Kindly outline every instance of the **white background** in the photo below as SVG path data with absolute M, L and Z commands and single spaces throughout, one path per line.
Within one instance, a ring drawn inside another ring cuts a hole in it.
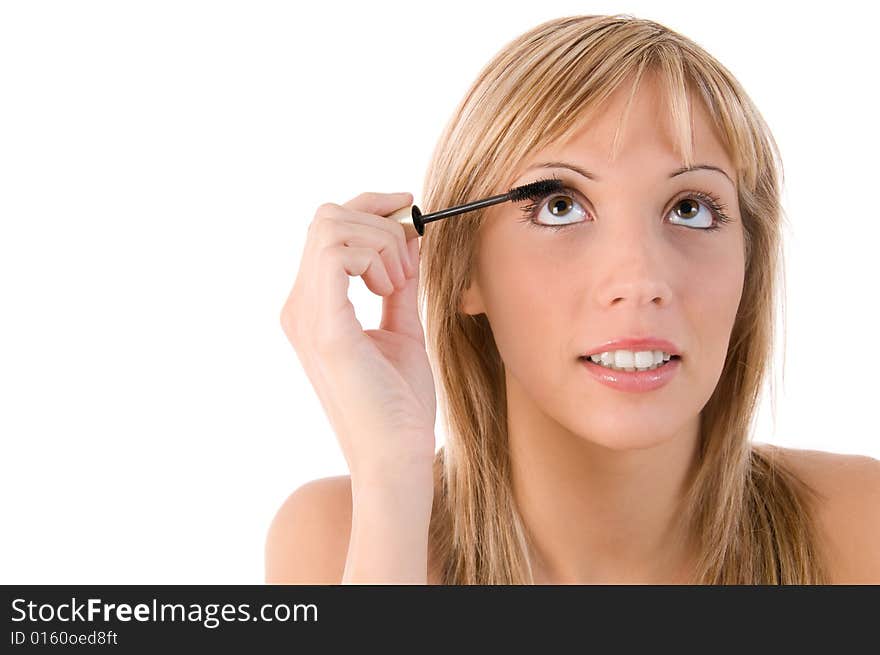
M 629 13 L 663 23 L 702 44 L 738 77 L 765 116 L 783 152 L 786 178 L 785 203 L 792 229 L 786 232 L 787 311 L 785 369 L 778 354 L 776 422 L 766 396 L 755 440 L 786 446 L 879 456 L 874 337 L 877 333 L 878 217 L 876 206 L 876 19 L 872 5 L 835 2 L 833 12 L 784 3 L 626 2 L 458 2 L 149 2 L 1 2 L 0 9 L 0 488 L 0 583 L 261 583 L 265 532 L 280 503 L 298 486 L 314 478 L 348 473 L 325 414 L 279 324 L 280 310 L 295 277 L 308 223 L 321 202 L 345 202 L 362 191 L 411 191 L 418 205 L 426 165 L 441 130 L 478 71 L 506 42 L 542 21 L 566 15 Z M 382 303 L 355 277 L 349 294 L 365 327 L 377 327 Z

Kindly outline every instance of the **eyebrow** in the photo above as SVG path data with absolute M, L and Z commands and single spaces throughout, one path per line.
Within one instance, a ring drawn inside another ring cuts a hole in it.
M 574 164 L 557 161 L 551 161 L 530 166 L 525 170 L 530 170 L 538 168 L 566 168 L 576 172 L 584 177 L 594 181 L 602 181 L 596 175 Z M 710 170 L 718 172 L 722 174 L 736 187 L 735 183 L 725 170 L 717 166 L 709 164 L 697 164 L 689 167 L 685 166 L 673 171 L 670 175 L 670 179 L 687 172 L 698 170 Z

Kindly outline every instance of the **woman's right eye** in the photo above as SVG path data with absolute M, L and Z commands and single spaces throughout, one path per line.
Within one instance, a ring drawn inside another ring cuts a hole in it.
M 523 217 L 521 220 L 532 226 L 543 228 L 549 228 L 557 230 L 571 226 L 584 221 L 576 219 L 586 217 L 586 211 L 578 201 L 574 199 L 570 189 L 563 189 L 564 192 L 556 191 L 549 195 L 527 205 L 522 208 Z M 573 208 L 580 205 L 580 210 Z M 560 220 L 564 222 L 554 222 Z

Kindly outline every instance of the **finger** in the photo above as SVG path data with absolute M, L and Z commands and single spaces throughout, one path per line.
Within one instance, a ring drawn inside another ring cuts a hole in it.
M 419 262 L 419 238 L 413 238 L 408 243 L 408 249 L 415 265 L 413 277 L 407 278 L 405 286 L 401 289 L 396 289 L 393 293 L 383 298 L 382 316 L 379 328 L 410 336 L 424 343 L 425 338 L 418 307 L 418 290 L 420 278 Z
M 386 216 L 406 205 L 412 203 L 413 197 L 411 193 L 407 192 L 390 193 L 364 192 L 353 198 L 342 205 L 347 208 L 381 216 Z
M 348 298 L 348 277 L 357 275 L 361 277 L 369 290 L 380 296 L 386 296 L 394 292 L 394 285 L 378 252 L 372 248 L 361 248 L 349 246 L 332 246 L 326 249 L 321 259 L 320 270 L 318 278 L 320 286 L 327 286 L 323 289 L 318 289 L 317 299 L 322 311 L 322 324 L 331 325 L 337 312 L 349 308 L 351 304 Z
M 394 286 L 377 251 L 372 248 L 337 245 L 326 248 L 318 259 L 318 264 L 313 309 L 315 313 L 315 325 L 320 327 L 323 342 L 329 344 L 338 343 L 353 336 L 350 332 L 352 320 L 356 320 L 353 306 L 348 297 L 349 276 L 361 276 L 369 290 L 378 295 L 386 296 L 394 292 Z
M 354 222 L 340 221 L 334 228 L 336 232 L 335 238 L 340 240 L 343 245 L 351 247 L 370 247 L 378 252 L 382 260 L 389 278 L 393 283 L 395 288 L 401 288 L 406 282 L 408 272 L 406 268 L 406 254 L 401 255 L 395 234 L 368 225 Z
M 381 229 L 394 236 L 397 242 L 398 248 L 397 254 L 401 261 L 405 273 L 412 274 L 412 267 L 407 254 L 407 240 L 406 233 L 402 225 L 379 214 L 375 214 L 348 207 L 331 205 L 326 211 L 325 217 L 339 219 L 349 222 L 355 222 Z

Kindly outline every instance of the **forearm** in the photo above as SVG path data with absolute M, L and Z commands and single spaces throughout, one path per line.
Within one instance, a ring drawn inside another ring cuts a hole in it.
M 348 554 L 343 575 L 342 584 L 427 584 L 428 535 L 433 491 L 432 482 L 428 479 L 417 484 L 403 485 L 390 485 L 383 483 L 352 482 L 352 523 Z

